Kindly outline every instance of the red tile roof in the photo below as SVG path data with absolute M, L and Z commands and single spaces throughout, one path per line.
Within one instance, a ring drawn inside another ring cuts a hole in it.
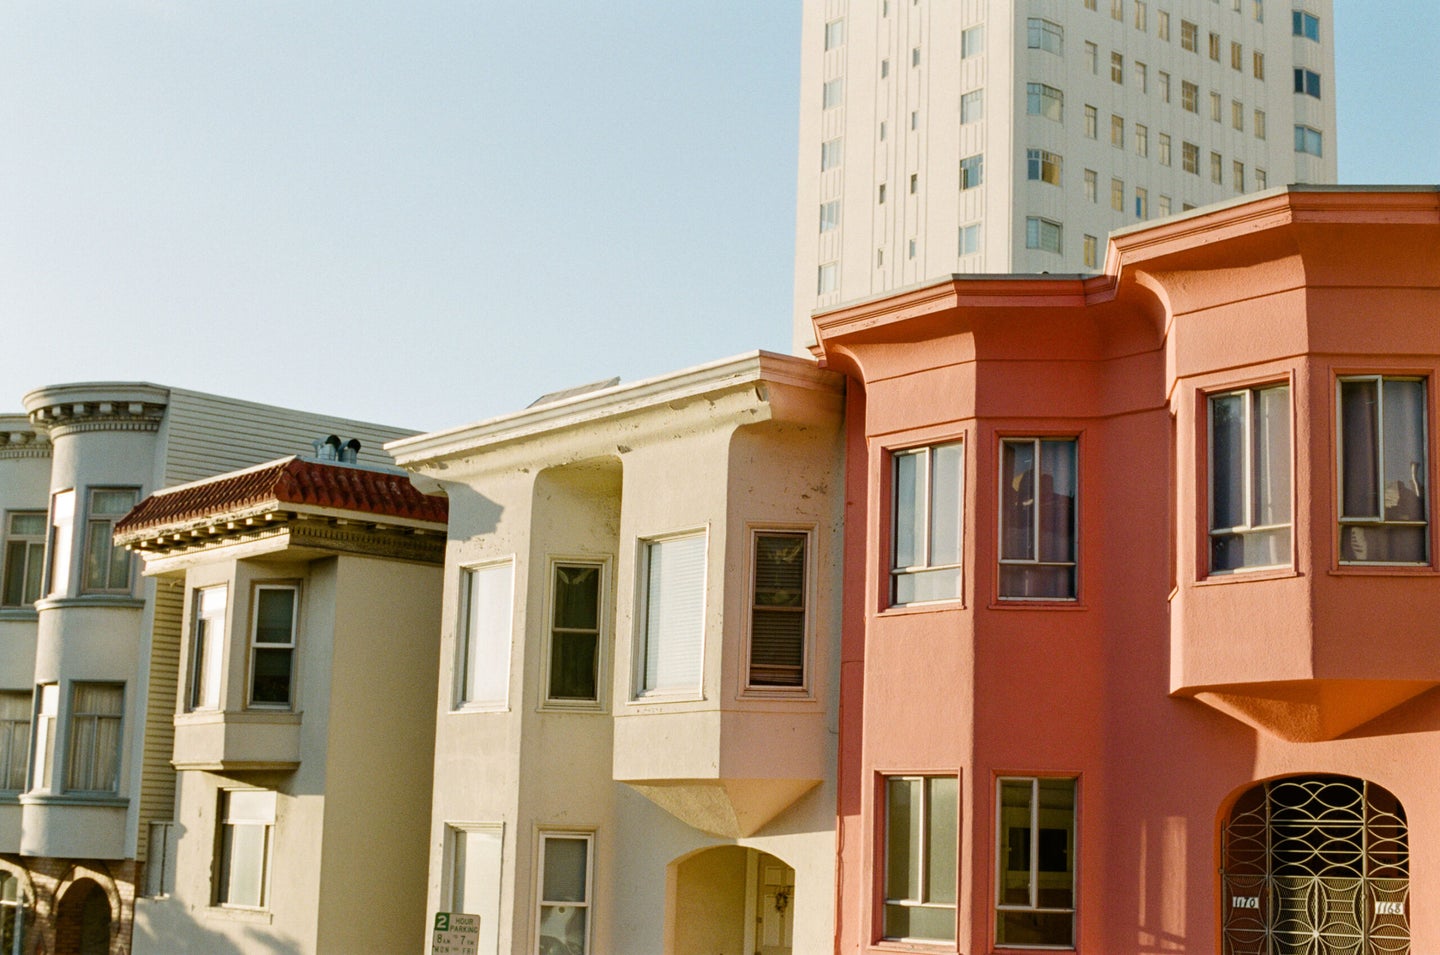
M 404 474 L 291 458 L 152 494 L 115 525 L 117 537 L 251 511 L 301 505 L 372 514 L 378 516 L 439 523 L 447 522 L 448 502 L 444 497 L 422 494 Z

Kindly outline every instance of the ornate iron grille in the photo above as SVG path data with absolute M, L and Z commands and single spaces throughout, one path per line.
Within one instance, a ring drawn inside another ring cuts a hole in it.
M 1408 835 L 1404 809 L 1390 792 L 1360 779 L 1336 776 L 1307 776 L 1276 780 L 1251 788 L 1237 802 L 1224 829 L 1222 851 L 1222 936 L 1225 955 L 1409 955 Z

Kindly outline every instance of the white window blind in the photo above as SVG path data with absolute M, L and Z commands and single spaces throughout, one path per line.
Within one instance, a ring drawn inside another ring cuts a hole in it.
M 644 653 L 639 691 L 643 694 L 664 694 L 699 691 L 702 673 L 706 540 L 704 533 L 665 540 L 649 542 L 646 546 L 646 592 L 644 622 Z
M 466 570 L 465 636 L 461 660 L 460 704 L 503 706 L 508 702 L 509 669 L 513 596 L 513 563 L 507 562 Z

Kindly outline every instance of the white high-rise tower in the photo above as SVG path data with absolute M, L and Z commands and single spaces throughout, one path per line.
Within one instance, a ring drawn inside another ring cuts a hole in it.
M 804 0 L 794 321 L 795 349 L 812 343 L 811 312 L 957 273 L 1083 272 L 1100 269 L 1109 231 L 1275 185 L 1333 182 L 1336 177 L 1333 21 L 1328 0 L 834 0 Z

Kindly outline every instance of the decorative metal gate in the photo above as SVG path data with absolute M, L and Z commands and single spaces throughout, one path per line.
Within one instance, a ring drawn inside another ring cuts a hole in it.
M 1402 805 L 1387 790 L 1360 779 L 1338 776 L 1289 777 L 1260 784 L 1243 794 L 1232 809 L 1222 840 L 1222 934 L 1224 955 L 1406 955 L 1410 952 L 1407 823 Z

